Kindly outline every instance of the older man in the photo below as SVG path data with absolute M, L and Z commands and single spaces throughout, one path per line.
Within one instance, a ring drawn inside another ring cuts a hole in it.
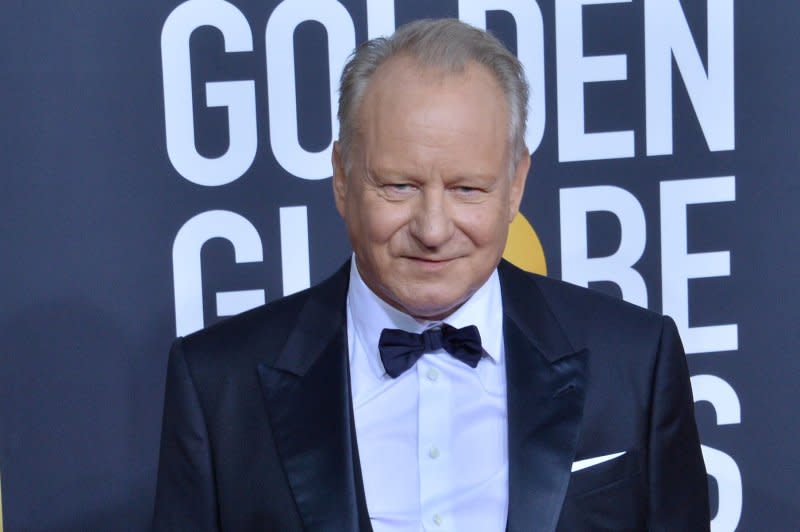
M 372 40 L 358 49 L 343 73 L 339 113 L 342 135 L 334 151 L 334 198 L 347 226 L 355 257 L 335 275 L 314 288 L 249 312 L 176 342 L 170 357 L 154 526 L 160 530 L 571 530 L 707 530 L 709 523 L 706 483 L 685 359 L 674 324 L 668 319 L 608 297 L 523 272 L 500 260 L 510 224 L 517 212 L 531 160 L 523 144 L 527 90 L 520 64 L 494 37 L 457 21 L 418 21 L 399 29 L 391 38 Z

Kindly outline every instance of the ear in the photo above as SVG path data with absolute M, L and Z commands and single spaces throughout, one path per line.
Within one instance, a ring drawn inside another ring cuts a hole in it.
M 336 207 L 340 215 L 344 217 L 345 200 L 347 192 L 347 176 L 345 175 L 344 166 L 341 155 L 339 142 L 335 141 L 332 152 L 332 162 L 333 172 L 332 183 L 334 196 Z
M 510 198 L 508 224 L 512 221 L 518 212 L 531 163 L 530 155 L 527 149 L 524 149 L 519 160 L 516 165 L 512 179 L 510 189 Z

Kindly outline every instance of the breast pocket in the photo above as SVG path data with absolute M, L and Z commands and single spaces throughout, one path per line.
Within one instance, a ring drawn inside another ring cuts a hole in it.
M 557 530 L 561 532 L 584 531 L 642 531 L 647 529 L 647 487 L 640 453 L 636 450 L 629 450 L 618 457 L 572 473 Z
M 640 454 L 637 449 L 631 449 L 618 456 L 574 472 L 571 475 L 567 493 L 567 497 L 577 497 L 588 495 L 597 490 L 601 490 L 620 482 L 640 476 L 641 471 Z

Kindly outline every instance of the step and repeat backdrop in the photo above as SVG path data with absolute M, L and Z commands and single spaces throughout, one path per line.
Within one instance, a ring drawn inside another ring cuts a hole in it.
M 523 62 L 532 88 L 527 144 L 533 155 L 527 192 L 507 250 L 511 259 L 527 268 L 615 295 L 675 318 L 686 348 L 712 499 L 712 530 L 800 530 L 798 423 L 798 276 L 800 68 L 796 27 L 800 6 L 792 2 L 749 2 L 729 0 L 341 0 L 41 1 L 5 0 L 0 7 L 2 171 L 2 301 L 0 311 L 0 475 L 5 530 L 146 530 L 153 502 L 167 352 L 173 338 L 321 281 L 350 255 L 345 231 L 332 202 L 330 152 L 339 127 L 335 118 L 338 76 L 355 45 L 419 17 L 456 17 L 494 32 Z

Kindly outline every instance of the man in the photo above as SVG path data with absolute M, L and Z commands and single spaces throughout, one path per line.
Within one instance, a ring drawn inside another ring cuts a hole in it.
M 490 35 L 454 20 L 416 22 L 361 47 L 344 70 L 340 101 L 341 137 L 334 150 L 334 198 L 348 230 L 355 258 L 322 284 L 178 340 L 170 356 L 155 515 L 157 530 L 527 530 L 707 530 L 709 525 L 706 479 L 695 423 L 685 359 L 673 321 L 615 299 L 518 270 L 501 259 L 509 224 L 519 208 L 530 160 L 523 142 L 527 88 L 519 62 Z

